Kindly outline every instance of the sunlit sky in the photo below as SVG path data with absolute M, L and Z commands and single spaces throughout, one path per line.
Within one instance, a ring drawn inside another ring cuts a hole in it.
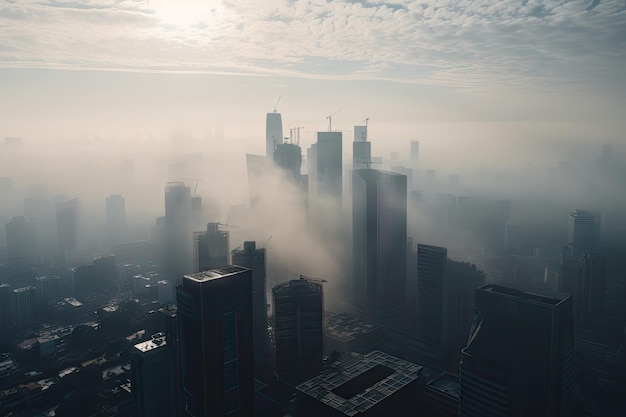
M 529 121 L 588 122 L 622 131 L 626 102 L 626 1 L 597 0 L 555 1 L 472 1 L 290 0 L 4 0 L 0 2 L 0 137 L 50 138 L 95 133 L 107 136 L 145 134 L 184 127 L 197 133 L 221 124 L 228 135 L 264 136 L 265 112 L 271 111 L 279 96 L 285 127 L 305 125 L 313 130 L 326 127 L 325 117 L 341 108 L 332 125 L 345 130 L 367 118 L 382 123 L 402 125 L 454 121 Z

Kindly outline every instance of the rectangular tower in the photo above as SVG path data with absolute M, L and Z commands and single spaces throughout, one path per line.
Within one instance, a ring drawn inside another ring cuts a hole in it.
M 355 307 L 363 312 L 368 319 L 376 320 L 397 318 L 405 306 L 407 242 L 407 178 L 403 175 L 371 169 L 355 170 L 353 176 L 353 282 Z
M 254 388 L 253 361 L 253 297 L 252 272 L 246 268 L 235 266 L 220 268 L 184 276 L 177 292 L 177 297 L 180 339 L 182 380 L 183 391 L 187 394 L 183 400 L 183 416 L 253 416 Z
M 316 157 L 317 191 L 320 196 L 331 197 L 340 203 L 342 198 L 342 132 L 317 132 L 317 138 Z
M 476 289 L 476 314 L 467 345 L 462 351 L 462 359 L 460 369 L 460 417 L 508 416 L 512 417 L 531 416 L 553 417 L 572 416 L 575 397 L 574 364 L 575 354 L 571 296 L 564 294 L 541 295 L 503 286 L 489 284 Z

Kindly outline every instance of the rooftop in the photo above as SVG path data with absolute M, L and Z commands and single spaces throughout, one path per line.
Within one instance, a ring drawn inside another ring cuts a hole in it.
M 273 293 L 278 296 L 285 295 L 294 295 L 301 294 L 305 292 L 314 293 L 319 293 L 323 292 L 322 284 L 308 279 L 300 278 L 302 279 L 293 280 L 277 284 L 272 290 Z
M 376 350 L 364 355 L 352 353 L 342 362 L 337 362 L 335 368 L 328 370 L 316 377 L 299 385 L 297 389 L 302 393 L 307 395 L 348 416 L 353 416 L 363 412 L 395 393 L 419 378 L 422 367 Z
M 141 352 L 145 353 L 166 345 L 166 336 L 162 333 L 158 333 L 153 335 L 151 340 L 139 343 L 133 346 L 134 348 Z
M 427 384 L 430 388 L 444 393 L 458 399 L 459 397 L 460 384 L 459 383 L 459 378 L 449 373 L 445 372 L 436 377 L 432 381 Z
M 369 334 L 381 329 L 380 325 L 364 320 L 357 318 L 345 313 L 326 312 L 326 331 L 328 335 L 342 342 L 349 342 L 355 339 Z
M 197 282 L 204 282 L 217 279 L 236 274 L 240 272 L 248 270 L 248 269 L 243 267 L 237 266 L 226 266 L 226 267 L 190 274 L 184 276 L 185 278 L 190 279 Z
M 493 293 L 514 297 L 532 302 L 551 305 L 553 306 L 559 304 L 569 296 L 568 294 L 550 293 L 550 295 L 546 295 L 528 292 L 517 288 L 492 284 L 488 284 L 478 288 L 478 291 Z

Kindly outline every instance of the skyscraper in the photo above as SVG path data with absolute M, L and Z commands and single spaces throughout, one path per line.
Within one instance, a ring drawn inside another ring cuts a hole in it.
M 35 221 L 27 217 L 14 217 L 11 221 L 6 224 L 7 256 L 7 260 L 10 265 L 17 266 L 31 266 L 35 261 L 37 250 L 37 238 Z
M 604 313 L 605 301 L 606 262 L 605 256 L 596 252 L 586 251 L 582 257 L 581 296 L 581 319 L 585 320 L 602 318 Z
M 415 140 L 414 140 L 410 142 L 410 157 L 411 167 L 415 169 L 418 165 L 419 155 L 419 141 Z
M 467 345 L 462 351 L 462 360 L 460 368 L 460 417 L 467 417 L 491 415 L 516 417 L 521 416 L 543 416 L 548 417 L 571 416 L 575 398 L 574 363 L 574 339 L 571 297 L 563 294 L 541 295 L 502 286 L 489 284 L 476 289 L 476 314 Z
M 340 204 L 342 197 L 342 132 L 317 132 L 317 138 L 316 157 L 317 191 L 319 195 L 332 198 Z
M 72 261 L 73 255 L 79 246 L 79 221 L 80 199 L 73 199 L 61 203 L 57 203 L 56 210 L 57 231 L 58 243 L 58 248 L 65 258 L 65 262 L 69 263 Z
M 254 335 L 253 339 L 254 345 L 255 375 L 259 376 L 270 373 L 272 369 L 272 354 L 268 330 L 267 313 L 266 270 L 266 250 L 263 248 L 257 249 L 254 241 L 246 241 L 243 246 L 243 250 L 234 250 L 232 253 L 232 264 L 242 266 L 252 271 L 253 292 L 253 319 Z
M 353 170 L 370 168 L 371 160 L 371 143 L 367 139 L 367 126 L 354 126 L 353 158 Z
M 164 270 L 167 279 L 176 282 L 184 275 L 193 271 L 193 238 L 191 228 L 191 189 L 181 182 L 172 182 L 167 184 L 165 191 L 165 225 L 164 246 L 165 250 L 164 257 Z
M 35 298 L 36 288 L 32 286 L 28 286 L 12 290 L 10 303 L 11 321 L 18 329 L 21 329 L 33 325 L 35 321 Z
M 170 346 L 164 333 L 159 333 L 152 336 L 150 340 L 133 345 L 131 357 L 132 383 L 132 391 L 135 407 L 135 417 L 168 417 L 176 415 L 174 393 L 171 389 L 173 375 L 170 375 L 169 352 Z
M 293 280 L 276 285 L 272 290 L 273 300 L 274 335 L 275 345 L 275 368 L 277 373 L 282 376 L 306 376 L 314 374 L 320 371 L 322 366 L 323 342 L 323 289 L 322 284 L 302 277 L 298 280 Z
M 376 320 L 393 319 L 402 313 L 405 302 L 406 283 L 407 233 L 407 178 L 403 175 L 371 169 L 362 169 L 353 172 L 353 277 L 354 303 L 357 308 L 364 312 L 368 319 Z
M 225 231 L 219 229 L 219 223 L 207 223 L 207 232 L 194 232 L 194 256 L 195 272 L 199 272 L 207 270 L 220 268 L 228 265 L 229 237 L 229 232 Z
M 253 416 L 254 389 L 253 362 L 253 298 L 252 271 L 235 265 L 223 268 L 183 276 L 182 285 L 177 288 L 177 297 L 180 337 L 182 381 L 183 390 L 186 394 L 183 400 L 183 416 Z
M 598 240 L 599 223 L 593 213 L 578 209 L 569 213 L 568 232 L 568 243 L 581 252 L 588 249 L 594 249 Z
M 416 323 L 415 331 L 417 339 L 438 354 L 443 353 L 444 345 L 450 338 L 450 330 L 446 319 L 450 309 L 448 304 L 454 302 L 449 295 L 450 286 L 447 274 L 447 248 L 422 244 L 417 244 L 417 301 L 416 306 L 417 310 L 415 315 Z
M 274 154 L 274 151 L 278 145 L 283 143 L 283 134 L 282 121 L 281 114 L 275 111 L 271 113 L 267 113 L 266 118 L 266 156 L 271 160 Z

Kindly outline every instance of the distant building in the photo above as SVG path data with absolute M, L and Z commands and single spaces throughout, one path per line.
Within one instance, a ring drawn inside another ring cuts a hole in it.
M 107 239 L 113 244 L 120 243 L 123 239 L 126 226 L 125 203 L 124 197 L 118 194 L 114 194 L 106 198 L 106 217 L 105 222 Z
M 255 241 L 245 241 L 242 250 L 233 250 L 232 255 L 232 263 L 238 266 L 242 266 L 252 271 L 253 293 L 253 316 L 254 338 L 255 375 L 260 376 L 270 374 L 273 368 L 272 363 L 272 353 L 268 330 L 267 312 L 268 306 L 267 302 L 266 277 L 266 252 L 265 248 L 261 248 L 257 249 Z
M 594 252 L 588 251 L 582 256 L 581 305 L 582 320 L 596 319 L 600 319 L 604 317 L 605 303 L 606 275 L 606 261 L 605 256 Z
M 317 132 L 316 163 L 317 185 L 318 195 L 334 199 L 337 204 L 341 204 L 342 194 L 342 132 Z
M 281 114 L 275 111 L 272 113 L 267 113 L 266 118 L 266 155 L 270 160 L 274 157 L 274 152 L 277 146 L 283 143 L 283 131 Z
M 371 169 L 355 170 L 353 176 L 353 290 L 355 307 L 364 313 L 369 320 L 384 320 L 389 319 L 397 322 L 398 317 L 404 312 L 406 290 L 407 228 L 407 178 L 403 175 Z
M 14 217 L 11 221 L 6 224 L 7 261 L 9 265 L 26 267 L 31 265 L 35 262 L 37 254 L 37 231 L 34 219 L 26 217 Z
M 324 346 L 324 352 L 329 356 L 333 351 L 344 352 L 352 352 L 364 354 L 376 349 L 380 344 L 382 336 L 382 326 L 370 321 L 364 320 L 346 313 L 341 313 L 325 312 L 325 319 Z
M 281 376 L 301 376 L 314 375 L 322 369 L 323 339 L 323 288 L 321 283 L 302 278 L 298 280 L 292 280 L 275 286 L 272 291 L 273 297 L 273 308 L 275 357 L 275 370 Z
M 491 415 L 516 417 L 527 416 L 572 416 L 576 396 L 574 374 L 574 332 L 572 316 L 572 298 L 568 295 L 540 295 L 498 285 L 486 285 L 476 289 L 476 315 L 467 346 L 463 349 L 460 370 L 460 417 L 467 417 Z
M 74 269 L 73 274 L 75 290 L 78 292 L 91 291 L 97 292 L 105 290 L 117 290 L 119 283 L 117 277 L 117 272 L 116 259 L 114 255 L 96 258 L 91 265 L 83 265 Z
M 185 394 L 181 408 L 182 415 L 189 416 L 225 415 L 234 416 L 252 416 L 254 411 L 253 338 L 253 302 L 252 271 L 235 265 L 223 268 L 183 276 L 182 285 L 177 288 L 177 298 L 180 338 L 182 381 L 182 387 Z
M 581 252 L 585 250 L 594 249 L 597 244 L 599 236 L 599 222 L 593 214 L 584 210 L 577 209 L 569 213 L 568 230 L 568 243 Z
M 45 307 L 50 306 L 61 300 L 61 279 L 57 276 L 43 276 L 35 278 L 37 299 L 41 307 Z
M 79 247 L 79 223 L 80 199 L 73 199 L 62 203 L 57 203 L 56 208 L 57 238 L 58 236 L 58 249 L 63 255 L 66 263 L 72 263 L 74 254 Z
M 152 335 L 152 339 L 133 346 L 131 358 L 132 384 L 132 394 L 134 399 L 135 409 L 134 417 L 167 417 L 176 415 L 174 396 L 171 390 L 171 383 L 174 375 L 170 375 L 169 357 L 170 346 L 164 333 Z
M 10 284 L 2 283 L 4 284 L 0 284 L 0 326 L 9 325 L 11 322 L 11 304 L 12 292 Z
M 163 255 L 164 270 L 167 279 L 176 282 L 185 274 L 192 272 L 194 268 L 193 263 L 193 241 L 191 226 L 191 189 L 182 182 L 172 182 L 167 184 L 165 191 L 165 221 L 164 246 L 165 252 Z
M 201 272 L 207 270 L 220 268 L 228 265 L 229 245 L 229 232 L 220 230 L 219 223 L 208 223 L 206 232 L 194 232 L 194 256 L 195 272 Z
M 332 417 L 358 416 L 363 417 L 378 417 L 415 415 L 422 406 L 418 386 L 422 367 L 380 351 L 373 351 L 363 355 L 351 353 L 344 354 L 332 369 L 296 386 L 300 403 L 298 416 L 307 417 L 319 416 Z
M 418 165 L 419 155 L 419 141 L 415 140 L 412 140 L 410 144 L 410 155 L 411 167 L 415 169 Z

